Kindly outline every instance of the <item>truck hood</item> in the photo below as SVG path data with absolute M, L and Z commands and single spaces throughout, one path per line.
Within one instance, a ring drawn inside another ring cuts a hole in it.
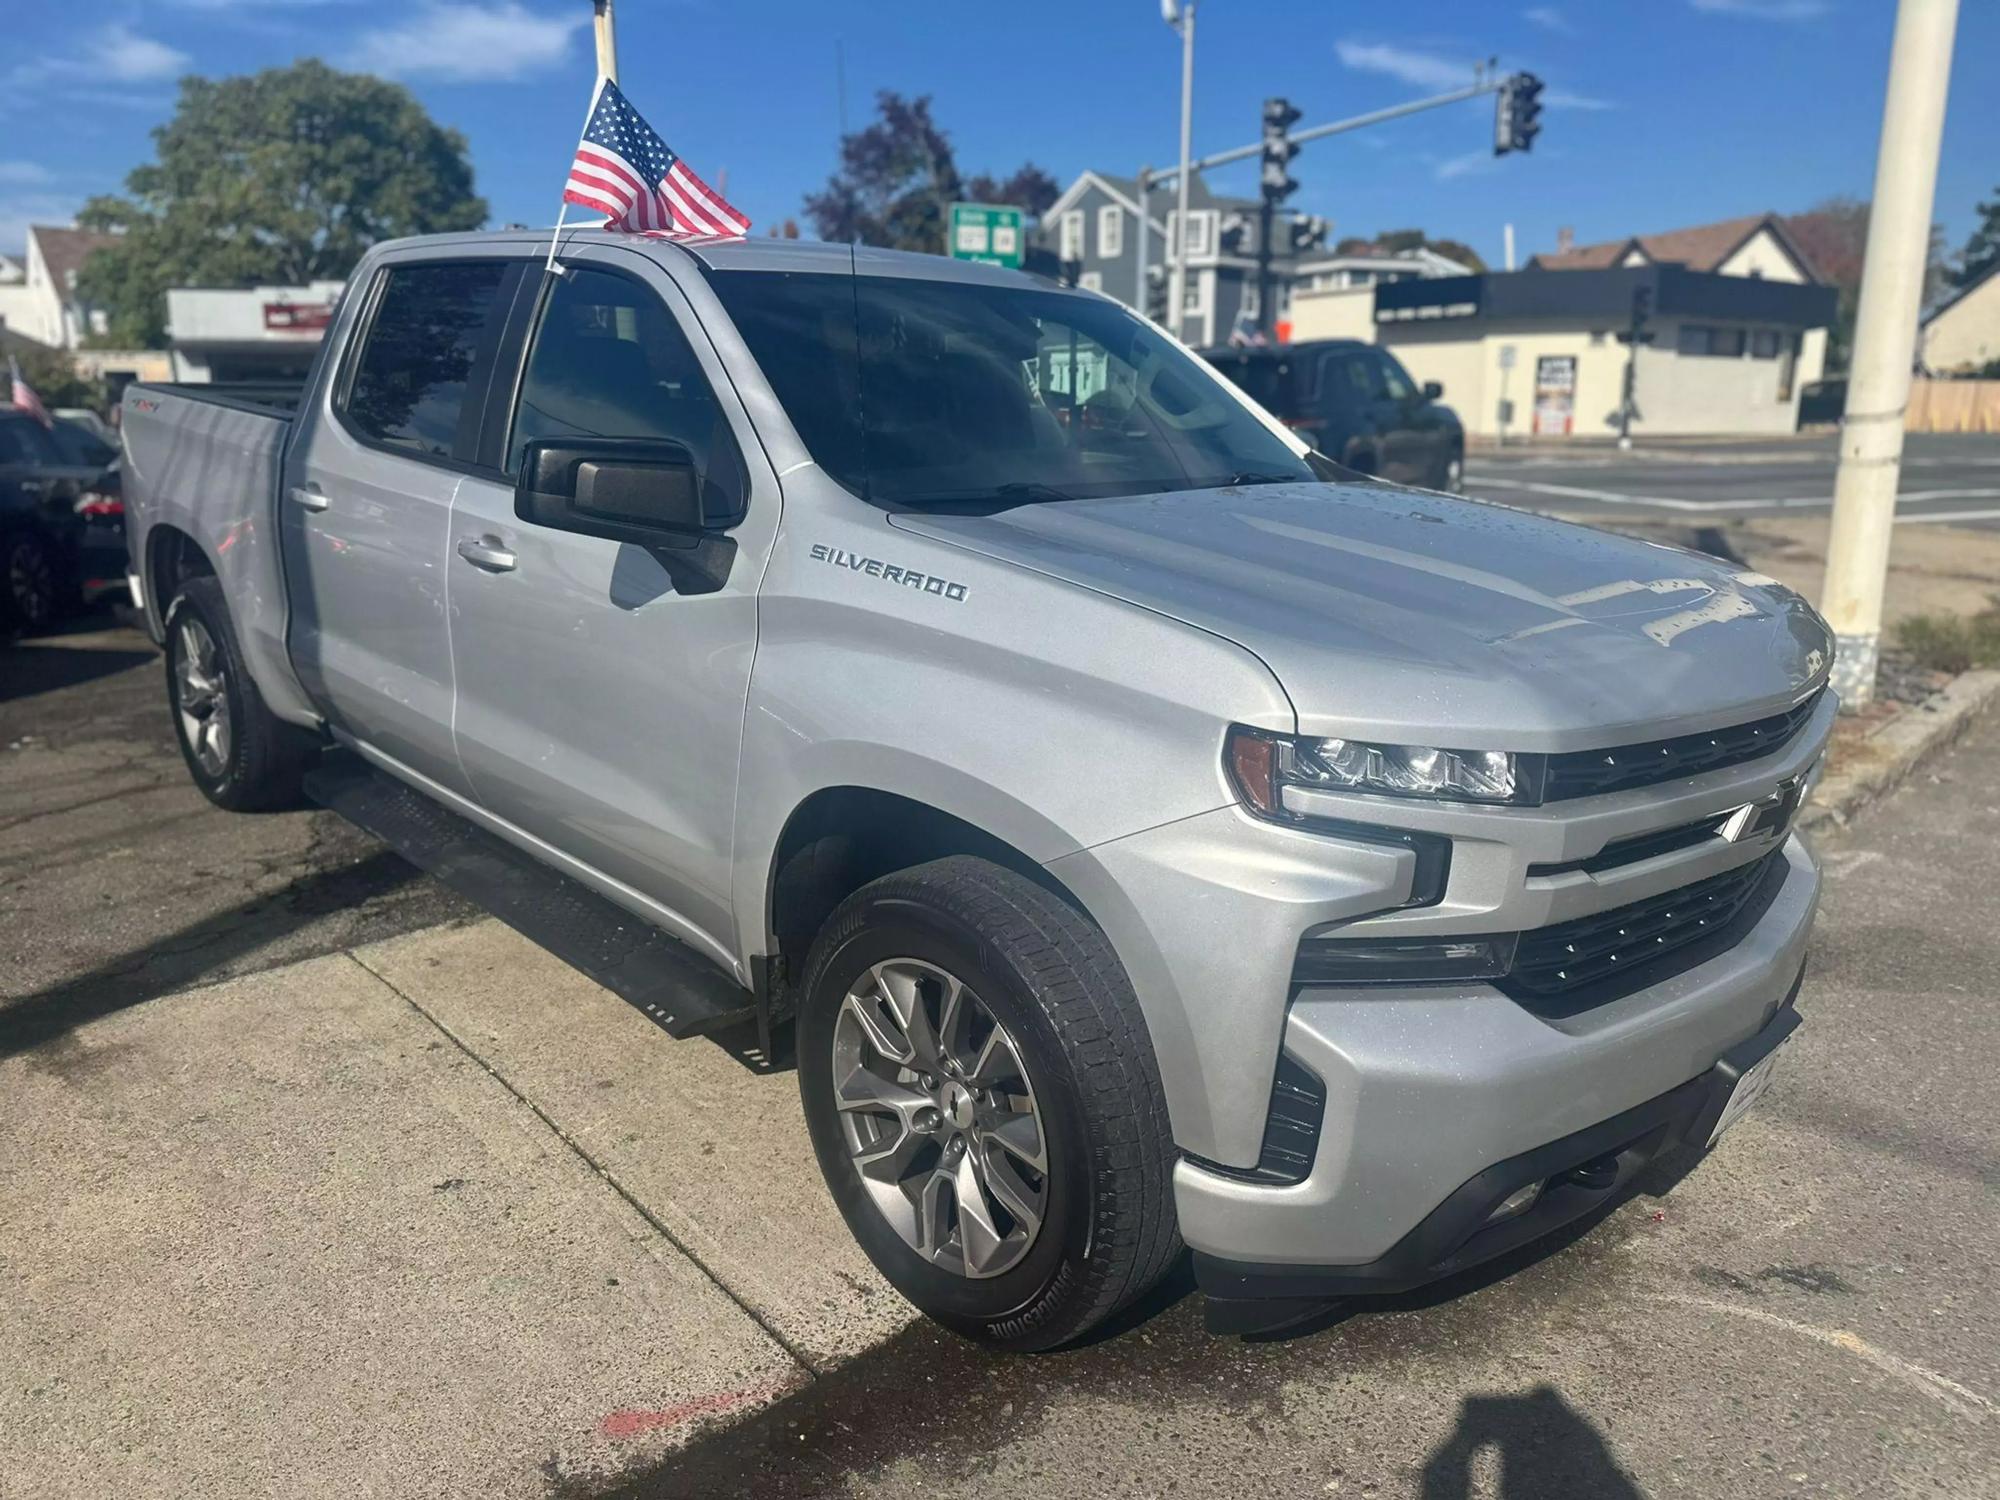
M 1295 483 L 1036 504 L 984 516 L 896 513 L 894 526 L 1100 592 L 1234 641 L 1266 662 L 1293 702 L 1302 733 L 1531 752 L 1588 748 L 1720 726 L 1787 708 L 1824 681 L 1834 648 L 1825 624 L 1802 598 L 1774 580 L 1680 548 L 1631 539 L 1493 504 L 1385 486 Z

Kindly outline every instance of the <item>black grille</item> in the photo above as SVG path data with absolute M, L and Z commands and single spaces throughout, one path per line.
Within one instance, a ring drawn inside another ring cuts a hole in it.
M 1810 719 L 1820 698 L 1818 692 L 1787 712 L 1725 728 L 1663 740 L 1599 750 L 1558 754 L 1548 757 L 1543 799 L 1553 801 L 1654 784 L 1746 762 L 1773 753 L 1789 743 Z
M 1601 913 L 1521 934 L 1506 987 L 1518 997 L 1564 995 L 1667 956 L 1729 928 L 1751 903 L 1784 856 L 1780 848 L 1751 863 L 1664 894 Z

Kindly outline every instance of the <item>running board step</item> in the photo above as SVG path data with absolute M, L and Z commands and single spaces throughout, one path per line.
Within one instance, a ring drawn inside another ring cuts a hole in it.
M 754 995 L 717 966 L 675 938 L 373 767 L 352 752 L 332 749 L 304 779 L 307 796 L 386 843 L 402 857 L 629 1003 L 671 1036 L 683 1039 L 762 1019 Z

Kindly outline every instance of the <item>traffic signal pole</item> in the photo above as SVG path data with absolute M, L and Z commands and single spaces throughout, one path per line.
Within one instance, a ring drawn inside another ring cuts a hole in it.
M 1920 304 L 1928 265 L 1931 218 L 1959 0 L 1901 0 L 1894 33 L 1840 449 L 1822 610 L 1837 639 L 1831 680 L 1847 711 L 1866 707 L 1873 699 L 1879 661 L 1883 606 Z

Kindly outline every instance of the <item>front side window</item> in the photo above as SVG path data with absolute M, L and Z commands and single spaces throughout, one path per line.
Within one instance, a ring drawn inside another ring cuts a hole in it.
M 356 365 L 344 410 L 348 420 L 367 438 L 386 446 L 437 458 L 469 453 L 471 445 L 459 441 L 461 423 L 469 418 L 466 399 L 474 365 L 500 312 L 500 290 L 508 269 L 504 261 L 402 265 L 391 268 Z
M 710 280 L 816 462 L 851 491 L 883 506 L 1006 505 L 1316 478 L 1305 459 L 1240 403 L 1212 371 L 1118 304 L 1057 289 L 884 277 L 716 271 Z
M 1382 388 L 1388 399 L 1396 401 L 1410 401 L 1416 398 L 1416 388 L 1403 367 L 1390 355 L 1377 351 L 1374 356 L 1379 368 Z
M 720 501 L 739 502 L 744 490 L 743 466 L 725 415 L 681 327 L 656 294 L 638 282 L 602 270 L 572 269 L 555 283 L 544 306 L 524 373 L 508 451 L 506 472 L 516 474 L 527 442 L 588 437 L 649 439 L 683 444 Z

